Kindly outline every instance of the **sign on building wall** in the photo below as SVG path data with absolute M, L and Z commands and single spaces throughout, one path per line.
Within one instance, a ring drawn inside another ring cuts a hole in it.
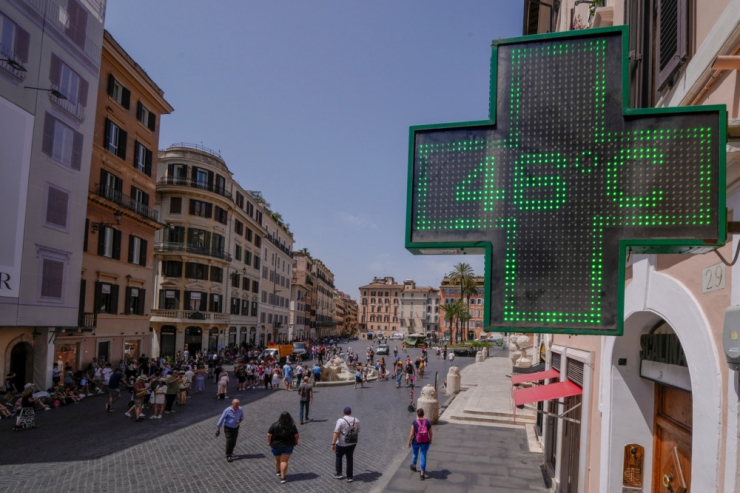
M 627 30 L 626 26 L 518 38 L 493 42 L 489 120 L 411 127 L 410 134 L 406 248 L 416 254 L 482 253 L 486 254 L 485 317 L 487 331 L 550 332 L 620 335 L 622 331 L 625 256 L 629 249 L 635 252 L 705 252 L 725 243 L 724 153 L 726 112 L 724 106 L 627 110 L 628 94 Z
M 33 116 L 0 96 L 0 212 L 0 229 L 2 236 L 0 243 L 0 297 L 18 298 L 19 294 L 23 242 L 25 226 L 27 194 L 34 120 Z M 43 216 L 35 219 L 41 224 Z

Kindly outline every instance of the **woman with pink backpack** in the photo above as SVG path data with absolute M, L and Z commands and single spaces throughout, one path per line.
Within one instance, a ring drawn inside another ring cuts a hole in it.
M 412 462 L 410 468 L 413 471 L 417 471 L 416 464 L 420 454 L 420 479 L 425 481 L 426 477 L 425 472 L 427 453 L 432 441 L 432 425 L 430 421 L 424 418 L 424 411 L 422 407 L 416 410 L 417 418 L 412 424 L 407 445 L 412 449 Z

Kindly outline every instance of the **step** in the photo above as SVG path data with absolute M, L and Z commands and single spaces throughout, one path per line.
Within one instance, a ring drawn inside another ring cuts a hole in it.
M 536 423 L 536 418 L 532 416 L 519 416 L 518 414 L 515 420 L 513 415 L 505 416 L 495 416 L 472 415 L 466 414 L 464 415 L 452 415 L 448 418 L 453 421 L 470 422 L 476 422 L 498 424 L 521 425 L 532 424 Z

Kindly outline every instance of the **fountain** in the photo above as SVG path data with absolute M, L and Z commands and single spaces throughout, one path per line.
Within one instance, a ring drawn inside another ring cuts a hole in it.
M 321 381 L 316 384 L 319 386 L 326 384 L 345 384 L 354 383 L 355 379 L 355 370 L 351 370 L 345 361 L 339 357 L 335 356 L 327 361 L 323 366 L 321 370 Z M 367 369 L 367 380 L 377 380 L 377 370 L 372 366 Z

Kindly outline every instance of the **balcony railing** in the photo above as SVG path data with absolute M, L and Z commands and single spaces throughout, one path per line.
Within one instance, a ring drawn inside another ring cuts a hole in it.
M 188 310 L 178 310 L 156 309 L 151 309 L 151 316 L 155 317 L 175 319 L 203 320 L 220 321 L 228 322 L 231 316 L 230 314 L 213 312 L 204 312 Z
M 78 327 L 86 329 L 92 329 L 96 328 L 97 324 L 97 313 L 86 312 L 78 314 Z
M 154 247 L 156 252 L 177 252 L 197 254 L 222 259 L 229 262 L 232 262 L 232 257 L 229 253 L 222 250 L 213 249 L 185 243 L 165 242 L 157 242 Z
M 222 187 L 215 185 L 184 177 L 169 176 L 159 180 L 158 185 L 162 186 L 166 185 L 183 186 L 188 186 L 190 187 L 208 191 L 218 194 L 231 200 L 232 196 L 231 192 Z
M 49 99 L 58 106 L 79 120 L 83 122 L 85 116 L 84 107 L 78 102 L 74 103 L 67 99 L 58 98 L 51 92 L 49 92 Z M 51 84 L 51 87 L 59 92 L 59 88 L 56 84 Z
M 11 48 L 7 46 L 0 43 L 0 58 L 12 60 L 17 63 L 21 65 L 21 61 L 15 54 Z M 24 80 L 26 77 L 26 72 L 19 70 L 15 69 L 11 64 L 6 61 L 0 61 L 0 66 L 8 72 L 20 80 Z
M 101 184 L 93 187 L 93 193 L 134 212 L 146 218 L 154 221 L 158 221 L 158 212 L 155 210 L 135 200 L 112 187 Z
M 71 20 L 69 15 L 65 9 L 51 1 L 43 0 L 25 0 L 29 5 L 43 15 L 47 22 L 67 37 L 84 52 L 87 57 L 96 67 L 100 65 L 101 57 L 101 47 L 88 36 L 87 32 L 75 31 L 71 29 Z M 98 12 L 94 12 L 95 15 L 100 17 L 102 23 L 101 11 L 105 11 L 100 1 L 94 0 L 91 4 L 96 4 Z
M 293 258 L 293 253 L 290 249 L 283 245 L 278 241 L 277 237 L 273 237 L 270 233 L 266 237 L 266 238 L 287 255 Z

